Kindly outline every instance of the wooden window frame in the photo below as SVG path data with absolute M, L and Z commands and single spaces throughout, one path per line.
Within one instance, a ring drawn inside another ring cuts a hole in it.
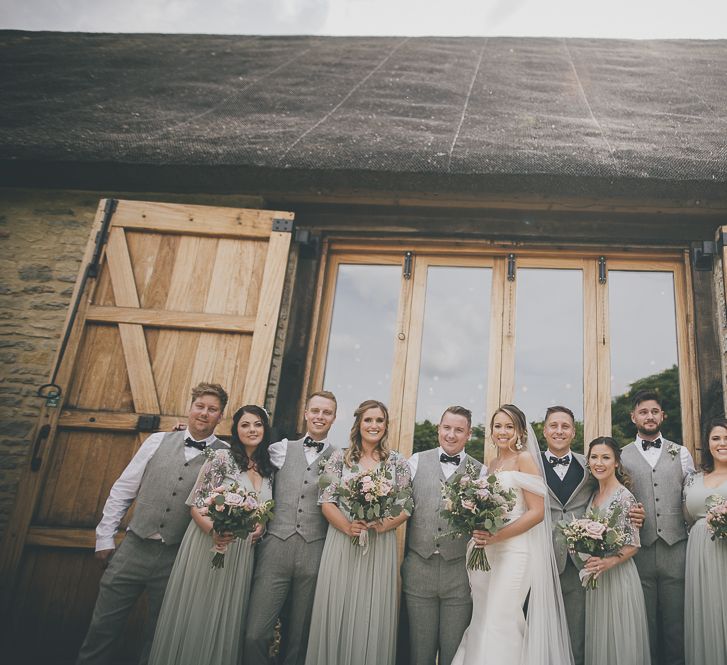
M 625 251 L 623 247 L 549 247 L 476 240 L 446 241 L 431 239 L 354 238 L 343 236 L 324 239 L 317 279 L 317 288 L 313 314 L 313 332 L 306 361 L 305 390 L 299 402 L 299 419 L 302 424 L 306 393 L 322 389 L 330 332 L 338 266 L 345 263 L 392 265 L 403 265 L 405 250 L 414 252 L 411 278 L 402 282 L 398 308 L 391 398 L 389 404 L 392 420 L 390 427 L 391 440 L 400 442 L 400 451 L 406 455 L 411 454 L 421 348 L 427 267 L 439 265 L 493 267 L 486 413 L 491 414 L 500 402 L 512 400 L 514 390 L 516 282 L 506 282 L 507 255 L 515 252 L 517 268 L 557 268 L 581 270 L 583 275 L 583 314 L 584 320 L 583 411 L 596 416 L 584 419 L 584 439 L 586 443 L 600 434 L 611 433 L 610 343 L 608 289 L 599 283 L 598 258 L 606 256 L 608 271 L 671 272 L 673 277 L 683 441 L 693 455 L 699 446 L 699 382 L 697 373 L 693 295 L 688 251 L 671 247 Z M 498 284 L 511 284 L 510 288 L 496 288 Z

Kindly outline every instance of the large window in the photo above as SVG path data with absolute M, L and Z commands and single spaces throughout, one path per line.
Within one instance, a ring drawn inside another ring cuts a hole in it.
M 333 389 L 340 403 L 334 435 L 339 445 L 346 445 L 354 407 L 370 396 L 387 402 L 391 413 L 391 442 L 406 454 L 436 445 L 436 424 L 445 407 L 458 403 L 472 410 L 475 430 L 468 449 L 482 459 L 486 424 L 499 403 L 512 402 L 520 406 L 538 431 L 548 405 L 561 404 L 572 408 L 578 422 L 577 449 L 598 435 L 613 434 L 623 443 L 633 437 L 627 394 L 644 385 L 657 388 L 667 402 L 669 435 L 694 448 L 697 424 L 693 349 L 688 322 L 691 316 L 684 259 L 681 254 L 629 256 L 576 252 L 483 250 L 475 244 L 450 248 L 429 243 L 370 247 L 350 242 L 331 242 L 322 268 L 316 339 L 311 346 L 309 389 Z

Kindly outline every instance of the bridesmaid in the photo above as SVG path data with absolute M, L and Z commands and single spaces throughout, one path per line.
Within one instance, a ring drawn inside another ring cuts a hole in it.
M 270 443 L 270 427 L 267 412 L 255 405 L 246 405 L 233 415 L 230 449 L 218 450 L 202 467 L 196 484 L 187 501 L 191 508 L 192 519 L 181 544 L 169 581 L 160 613 L 150 657 L 149 665 L 230 665 L 238 662 L 241 654 L 241 628 L 245 619 L 254 555 L 252 544 L 262 535 L 262 525 L 244 541 L 228 536 L 221 536 L 212 531 L 212 521 L 199 512 L 205 497 L 212 488 L 237 482 L 243 489 L 255 491 L 260 501 L 271 499 L 273 470 L 268 450 Z M 213 543 L 228 543 L 223 569 L 215 569 L 211 567 Z
M 383 468 L 388 469 L 398 489 L 411 493 L 411 480 L 408 464 L 400 454 L 388 448 L 387 439 L 389 416 L 385 405 L 375 400 L 366 400 L 355 410 L 349 449 L 335 451 L 326 464 L 324 474 L 329 483 L 322 487 L 319 500 L 323 513 L 329 522 L 315 595 L 306 661 L 306 665 L 393 665 L 395 660 L 397 621 L 397 546 L 395 529 L 410 516 L 404 510 L 399 516 L 371 523 L 353 519 L 345 500 L 337 498 L 337 490 L 341 482 L 362 471 Z M 353 543 L 351 538 L 367 531 L 368 548 Z
M 709 663 L 727 663 L 727 542 L 712 541 L 705 522 L 708 496 L 717 495 L 727 500 L 727 418 L 716 418 L 709 423 L 707 438 L 702 451 L 702 473 L 691 474 L 686 481 L 684 491 L 685 516 L 692 523 L 687 546 L 685 593 L 685 653 L 687 665 L 701 665 Z
M 618 551 L 603 557 L 590 557 L 585 564 L 585 570 L 594 574 L 598 582 L 598 588 L 586 591 L 585 665 L 650 665 L 649 639 L 643 591 L 633 557 L 640 546 L 639 531 L 632 526 L 628 516 L 631 509 L 636 506 L 636 500 L 623 483 L 625 479 L 621 463 L 621 451 L 616 441 L 610 437 L 597 437 L 589 446 L 588 465 L 599 486 L 592 497 L 586 512 L 587 517 L 592 511 L 603 517 L 609 517 L 618 506 L 621 510 L 617 525 L 626 534 L 625 543 Z

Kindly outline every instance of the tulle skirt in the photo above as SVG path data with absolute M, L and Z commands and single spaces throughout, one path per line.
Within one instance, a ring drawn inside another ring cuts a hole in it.
M 712 541 L 704 519 L 700 519 L 692 526 L 687 545 L 685 587 L 685 653 L 687 665 L 704 665 L 714 663 L 727 663 L 727 541 Z
M 312 613 L 311 626 L 305 665 L 393 665 L 395 660 L 397 623 L 397 569 L 398 563 L 395 531 L 378 534 L 370 528 L 368 550 L 352 543 L 351 538 L 334 527 L 329 525 L 321 560 Z
M 650 665 L 649 637 L 644 598 L 639 576 L 632 558 L 606 571 L 598 579 L 598 588 L 586 590 L 585 665 Z

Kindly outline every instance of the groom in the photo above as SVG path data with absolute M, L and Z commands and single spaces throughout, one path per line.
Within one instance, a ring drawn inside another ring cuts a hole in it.
M 575 665 L 584 665 L 585 619 L 585 590 L 581 582 L 574 555 L 569 555 L 565 539 L 557 526 L 558 522 L 583 517 L 593 493 L 598 487 L 597 481 L 591 476 L 584 456 L 571 450 L 571 446 L 576 434 L 574 413 L 566 406 L 553 406 L 546 409 L 543 431 L 547 444 L 547 451 L 542 454 L 546 479 L 549 489 L 551 520 L 553 531 L 553 543 L 571 644 Z M 634 527 L 641 528 L 644 522 L 645 512 L 640 504 L 629 512 L 629 518 Z
M 269 651 L 275 624 L 285 604 L 284 636 L 281 665 L 304 665 L 317 577 L 328 525 L 318 505 L 318 480 L 322 465 L 331 455 L 335 448 L 327 440 L 329 431 L 335 420 L 337 403 L 333 392 L 321 391 L 309 395 L 304 415 L 307 431 L 303 438 L 293 441 L 285 439 L 269 446 L 271 461 L 278 469 L 274 483 L 275 517 L 269 524 L 266 535 L 257 547 L 256 564 L 248 606 L 245 646 L 242 661 L 244 665 L 266 665 L 270 662 Z
M 409 622 L 411 665 L 450 665 L 471 617 L 472 605 L 465 561 L 467 542 L 466 538 L 443 537 L 452 528 L 440 514 L 442 506 L 442 483 L 450 483 L 456 472 L 464 473 L 469 465 L 477 477 L 483 465 L 463 451 L 471 435 L 471 412 L 462 406 L 450 406 L 443 414 L 437 429 L 439 448 L 414 454 L 409 461 L 413 487 L 414 511 L 407 525 L 407 549 L 402 566 L 402 589 L 405 596 Z
M 549 488 L 551 519 L 553 530 L 553 543 L 575 665 L 584 665 L 585 615 L 585 592 L 572 556 L 568 554 L 566 542 L 556 525 L 561 521 L 584 515 L 591 496 L 599 484 L 587 473 L 585 456 L 571 451 L 571 446 L 576 434 L 574 413 L 565 406 L 552 406 L 547 409 L 543 429 L 548 448 L 546 452 L 542 453 L 546 479 Z
M 660 428 L 665 416 L 660 398 L 655 391 L 640 391 L 634 397 L 631 418 L 637 429 L 637 439 L 623 448 L 622 462 L 631 479 L 631 490 L 638 501 L 643 502 L 647 517 L 645 528 L 641 531 L 641 546 L 634 559 L 639 573 L 644 593 L 649 630 L 652 662 L 664 665 L 679 665 L 684 663 L 684 585 L 687 536 L 681 503 L 683 481 L 687 474 L 694 471 L 693 460 L 688 450 L 683 446 L 667 440 L 661 436 Z

